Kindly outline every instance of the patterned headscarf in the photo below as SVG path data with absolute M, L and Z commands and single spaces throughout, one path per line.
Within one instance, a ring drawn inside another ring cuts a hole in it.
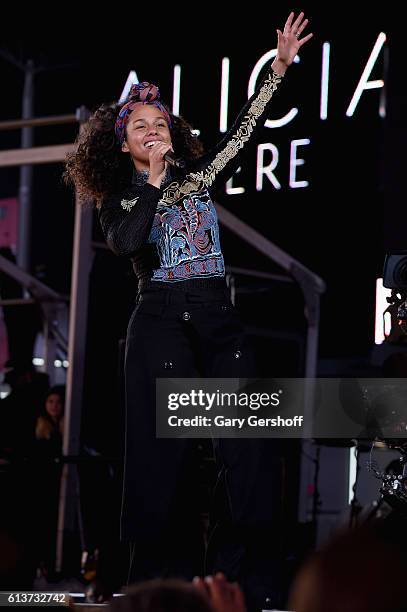
M 171 120 L 169 114 L 160 101 L 160 95 L 159 88 L 155 85 L 148 82 L 142 82 L 142 83 L 132 85 L 127 100 L 128 100 L 121 109 L 115 123 L 115 133 L 121 145 L 124 142 L 126 133 L 126 126 L 128 118 L 130 114 L 138 104 L 153 104 L 159 108 L 163 113 L 170 129 L 172 126 Z

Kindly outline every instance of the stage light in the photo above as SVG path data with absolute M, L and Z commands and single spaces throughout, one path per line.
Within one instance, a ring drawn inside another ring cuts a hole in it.
M 138 83 L 139 83 L 139 81 L 136 73 L 133 69 L 129 74 L 121 95 L 119 99 L 119 104 L 121 104 L 126 100 L 129 93 L 132 85 Z
M 304 139 L 299 139 L 291 141 L 290 150 L 290 169 L 289 184 L 291 188 L 300 188 L 307 187 L 310 183 L 306 180 L 298 181 L 296 178 L 296 170 L 297 166 L 305 165 L 305 160 L 300 158 L 296 158 L 297 151 L 297 147 L 300 146 L 309 145 L 311 140 L 306 138 Z
M 391 320 L 390 313 L 386 313 L 387 315 L 385 318 L 383 324 L 383 316 L 385 311 L 389 305 L 386 298 L 391 296 L 391 289 L 385 288 L 383 285 L 383 279 L 379 277 L 376 281 L 376 293 L 375 316 L 375 329 L 374 333 L 375 339 L 375 344 L 381 344 L 390 333 L 391 329 Z
M 321 83 L 321 89 L 320 112 L 320 118 L 323 120 L 327 119 L 328 111 L 328 100 L 329 78 L 330 47 L 330 43 L 324 42 L 322 49 L 322 60 Z
M 380 33 L 377 39 L 366 65 L 347 110 L 345 114 L 349 117 L 352 116 L 361 97 L 363 91 L 369 89 L 381 88 L 384 87 L 384 82 L 382 79 L 370 81 L 368 79 L 379 54 L 386 40 L 386 36 L 384 33 Z
M 173 93 L 172 112 L 175 116 L 179 116 L 180 102 L 180 92 L 181 70 L 181 66 L 177 64 L 174 66 L 173 79 Z
M 230 62 L 229 58 L 225 57 L 222 61 L 221 91 L 220 121 L 220 132 L 227 132 L 228 112 L 228 102 L 229 80 L 229 72 Z

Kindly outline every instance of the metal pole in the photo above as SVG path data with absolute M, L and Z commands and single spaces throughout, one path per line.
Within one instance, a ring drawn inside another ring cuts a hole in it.
M 17 260 L 18 266 L 27 271 L 30 271 L 31 231 L 31 224 L 32 212 L 31 208 L 32 194 L 32 183 L 33 169 L 31 165 L 23 165 L 20 170 L 18 225 Z M 34 61 L 28 60 L 25 67 L 25 74 L 22 105 L 22 119 L 31 119 L 33 115 L 34 75 Z M 22 127 L 21 148 L 31 148 L 33 141 L 33 127 Z
M 80 433 L 84 379 L 89 282 L 89 277 L 92 261 L 92 250 L 91 246 L 93 214 L 93 206 L 81 204 L 76 194 L 73 256 L 68 345 L 69 349 L 68 356 L 69 364 L 67 378 L 63 455 L 78 455 L 80 451 Z M 78 491 L 78 480 L 77 464 L 64 464 L 61 481 L 57 539 L 56 562 L 56 571 L 61 571 L 63 559 L 64 534 L 68 532 L 72 533 L 75 525 L 75 513 L 78 507 L 77 501 Z

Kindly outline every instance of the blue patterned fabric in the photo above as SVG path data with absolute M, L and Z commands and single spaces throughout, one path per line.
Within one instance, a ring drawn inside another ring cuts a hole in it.
M 224 261 L 220 246 L 218 220 L 216 210 L 208 191 L 206 189 L 199 193 L 190 195 L 170 206 L 163 204 L 158 204 L 148 242 L 153 243 L 156 247 L 161 266 L 153 271 L 151 280 L 172 282 L 195 278 L 200 278 L 218 276 L 224 276 L 225 272 Z

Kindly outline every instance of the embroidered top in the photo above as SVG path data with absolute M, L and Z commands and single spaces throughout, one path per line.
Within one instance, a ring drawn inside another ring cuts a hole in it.
M 169 167 L 160 188 L 148 183 L 148 172 L 141 173 L 134 171 L 132 182 L 128 189 L 103 200 L 99 212 L 99 220 L 108 245 L 115 254 L 132 258 L 134 270 L 143 287 L 173 287 L 187 289 L 225 286 L 225 268 L 219 237 L 218 219 L 213 200 L 214 194 L 235 172 L 241 163 L 243 151 L 249 141 L 253 143 L 255 131 L 265 123 L 267 107 L 282 78 L 268 66 L 254 93 L 241 110 L 236 120 L 225 136 L 209 153 L 189 162 L 184 170 Z

